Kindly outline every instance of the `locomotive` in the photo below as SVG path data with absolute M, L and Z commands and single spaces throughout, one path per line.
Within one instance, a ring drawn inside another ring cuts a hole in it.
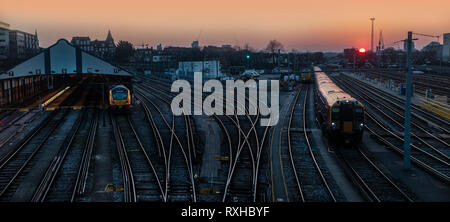
M 110 87 L 109 92 L 109 101 L 111 109 L 115 110 L 117 109 L 121 109 L 126 110 L 130 108 L 131 104 L 131 92 L 126 86 L 122 85 L 115 85 Z
M 311 82 L 311 72 L 302 72 L 301 74 L 301 78 L 302 82 L 307 83 Z
M 314 94 L 316 115 L 319 122 L 321 124 L 322 132 L 325 133 L 332 142 L 359 143 L 361 142 L 365 124 L 364 112 L 365 112 L 363 105 L 361 103 L 338 87 L 319 67 L 314 67 L 315 75 L 315 86 L 316 86 Z

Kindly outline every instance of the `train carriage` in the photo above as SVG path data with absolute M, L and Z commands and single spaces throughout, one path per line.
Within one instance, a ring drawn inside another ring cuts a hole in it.
M 363 105 L 336 85 L 319 67 L 314 67 L 315 75 L 315 108 L 317 115 L 317 117 L 324 133 L 328 134 L 328 137 L 334 142 L 358 143 L 361 141 L 364 128 L 364 109 Z

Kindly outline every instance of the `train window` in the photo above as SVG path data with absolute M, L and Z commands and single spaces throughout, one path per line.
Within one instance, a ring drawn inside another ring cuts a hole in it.
M 116 100 L 126 100 L 128 95 L 128 91 L 127 90 L 122 88 L 120 88 L 112 90 L 112 97 Z
M 343 105 L 342 105 L 340 113 L 341 113 L 341 120 L 344 121 L 352 121 L 353 119 L 353 104 L 345 104 Z
M 363 120 L 363 109 L 361 108 L 355 108 L 354 113 L 355 111 L 355 118 L 358 122 L 359 121 Z

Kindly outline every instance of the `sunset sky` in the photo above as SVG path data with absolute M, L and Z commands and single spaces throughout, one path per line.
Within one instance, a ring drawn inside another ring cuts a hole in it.
M 62 37 L 70 40 L 72 36 L 89 36 L 93 39 L 105 39 L 109 28 L 116 42 L 120 40 L 126 40 L 136 44 L 145 43 L 155 47 L 159 43 L 166 45 L 187 46 L 199 36 L 200 45 L 220 45 L 224 44 L 241 45 L 248 43 L 255 49 L 263 49 L 271 38 L 282 42 L 287 50 L 295 49 L 299 51 L 339 51 L 350 46 L 370 48 L 370 17 L 375 17 L 375 43 L 378 42 L 379 32 L 382 28 L 386 47 L 393 46 L 392 42 L 405 38 L 407 30 L 434 35 L 450 32 L 450 0 L 375 0 L 371 1 L 361 0 L 214 0 L 129 0 L 125 1 L 113 0 L 79 0 L 75 1 L 53 0 L 0 0 L 0 20 L 10 24 L 12 29 L 17 29 L 33 33 L 37 29 L 41 47 L 47 47 Z M 419 48 L 436 39 L 419 37 L 415 47 Z

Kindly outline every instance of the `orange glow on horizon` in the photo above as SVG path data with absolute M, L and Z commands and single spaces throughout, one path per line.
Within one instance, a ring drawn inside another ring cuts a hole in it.
M 147 44 L 155 48 L 160 42 L 163 46 L 190 46 L 191 42 L 198 38 L 200 46 L 229 44 L 243 46 L 247 43 L 254 49 L 264 49 L 270 40 L 276 39 L 284 45 L 285 51 L 340 51 L 344 48 L 350 48 L 358 46 L 370 48 L 370 17 L 375 17 L 374 43 L 378 43 L 379 30 L 383 29 L 383 36 L 386 47 L 396 47 L 392 42 L 406 38 L 407 31 L 411 30 L 416 32 L 437 35 L 450 32 L 450 0 L 430 0 L 426 2 L 419 0 L 378 0 L 375 5 L 372 0 L 347 0 L 343 1 L 327 0 L 280 0 L 164 0 L 130 0 L 126 1 L 112 0 L 79 0 L 75 1 L 45 0 L 34 1 L 26 0 L 0 0 L 2 6 L 0 10 L 0 21 L 10 24 L 12 29 L 17 29 L 32 33 L 37 30 L 41 47 L 48 47 L 62 37 L 70 41 L 72 36 L 89 36 L 92 40 L 105 38 L 110 29 L 115 41 L 126 40 L 136 45 Z M 415 44 L 418 49 L 435 39 L 420 38 Z

